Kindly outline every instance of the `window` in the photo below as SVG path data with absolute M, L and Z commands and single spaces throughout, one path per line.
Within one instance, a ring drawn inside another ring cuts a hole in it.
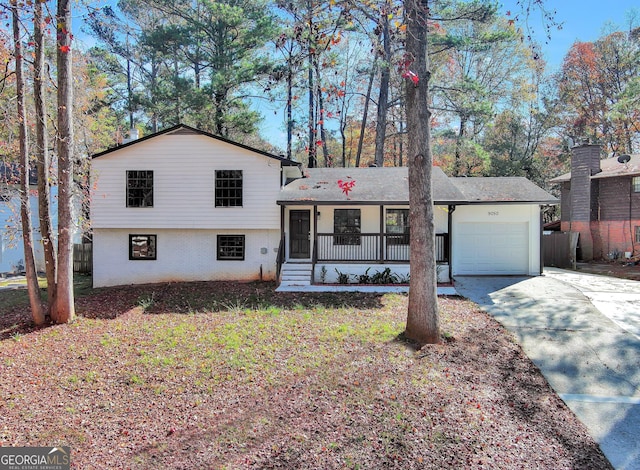
M 397 245 L 405 245 L 409 244 L 409 235 L 410 231 L 409 220 L 409 209 L 388 209 L 386 212 L 386 233 L 391 235 L 387 236 L 388 244 Z
M 242 170 L 216 170 L 215 175 L 215 207 L 238 207 L 243 205 L 243 174 Z
M 632 186 L 633 192 L 640 193 L 640 176 L 638 176 L 632 178 Z
M 245 256 L 245 235 L 217 235 L 217 260 L 244 260 Z
M 339 234 L 359 234 L 361 231 L 361 220 L 360 209 L 334 209 L 334 233 Z M 361 237 L 358 235 L 339 235 L 334 237 L 334 245 L 360 245 L 361 241 Z
M 635 243 L 640 243 L 640 226 L 635 226 Z
M 137 235 L 129 235 L 129 260 L 156 260 L 157 250 L 157 235 Z
M 145 170 L 127 170 L 127 207 L 153 207 L 153 171 Z

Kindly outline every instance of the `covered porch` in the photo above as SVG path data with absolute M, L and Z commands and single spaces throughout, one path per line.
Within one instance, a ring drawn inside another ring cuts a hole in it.
M 410 277 L 409 267 L 410 253 L 409 208 L 405 205 L 355 205 L 316 204 L 282 206 L 282 228 L 277 271 L 278 277 L 284 285 L 335 285 L 365 284 L 408 285 Z M 435 256 L 438 267 L 438 282 L 450 283 L 450 266 L 451 240 L 449 234 L 450 221 L 454 206 L 435 206 Z

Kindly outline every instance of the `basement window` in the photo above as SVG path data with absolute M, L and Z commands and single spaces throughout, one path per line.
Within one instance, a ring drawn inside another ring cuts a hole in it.
M 241 261 L 245 259 L 245 235 L 217 235 L 217 260 L 236 260 Z
M 157 243 L 157 236 L 154 235 L 131 234 L 133 235 L 129 235 L 129 260 L 156 260 L 157 249 L 156 251 Z

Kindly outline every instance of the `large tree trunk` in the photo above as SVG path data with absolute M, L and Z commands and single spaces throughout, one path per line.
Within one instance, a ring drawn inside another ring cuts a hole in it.
M 431 181 L 432 167 L 429 98 L 428 90 L 430 75 L 428 68 L 427 41 L 428 0 L 408 0 L 405 4 L 408 20 L 406 51 L 411 60 L 410 71 L 417 75 L 418 83 L 406 79 L 407 93 L 406 109 L 407 113 L 408 152 L 411 234 L 410 238 L 411 266 L 411 273 L 407 320 L 405 335 L 419 345 L 434 344 L 440 341 L 435 252 L 435 236 Z
M 74 168 L 73 161 L 73 150 L 72 93 L 71 10 L 70 0 L 59 0 L 57 10 L 57 61 L 58 83 L 57 99 L 58 105 L 58 186 L 58 275 L 55 307 L 52 311 L 52 319 L 57 323 L 66 323 L 71 321 L 75 318 L 73 283 L 73 213 L 72 209 Z
M 20 20 L 18 11 L 17 0 L 12 0 L 11 4 L 15 58 L 17 115 L 19 124 L 20 181 L 20 207 L 24 254 L 24 261 L 29 299 L 34 323 L 38 325 L 44 324 L 45 318 L 41 301 L 35 262 L 29 193 L 29 157 L 24 89 L 22 40 L 20 36 Z
M 56 258 L 51 215 L 49 171 L 50 164 L 46 106 L 45 102 L 44 71 L 45 58 L 43 25 L 44 21 L 41 1 L 36 1 L 34 7 L 34 40 L 35 46 L 34 69 L 34 93 L 36 124 L 36 145 L 38 184 L 39 222 L 44 255 L 47 284 L 47 302 L 49 315 L 55 301 L 56 287 Z

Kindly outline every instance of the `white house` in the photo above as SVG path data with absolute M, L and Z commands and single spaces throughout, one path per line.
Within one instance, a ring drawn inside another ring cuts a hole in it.
M 203 280 L 274 280 L 276 276 L 276 259 L 281 236 L 280 209 L 275 202 L 282 187 L 288 179 L 300 176 L 299 165 L 287 159 L 246 147 L 184 125 L 180 125 L 95 155 L 92 160 L 91 173 L 92 188 L 91 219 L 93 234 L 93 283 L 95 287 L 127 284 Z
M 305 170 L 305 177 L 289 184 L 279 193 L 278 202 L 283 209 L 284 264 L 282 268 L 284 282 L 294 285 L 316 282 L 336 283 L 342 274 L 355 281 L 369 269 L 368 275 L 388 269 L 398 277 L 406 279 L 409 274 L 409 197 L 408 172 L 406 168 L 338 168 Z M 518 177 L 477 178 L 449 178 L 436 166 L 432 173 L 432 189 L 435 208 L 436 254 L 439 281 L 444 282 L 457 275 L 539 275 L 542 269 L 541 256 L 541 205 L 557 204 L 557 199 L 525 178 Z M 352 190 L 346 195 L 337 181 L 353 181 Z
M 351 280 L 367 272 L 371 275 L 389 268 L 397 278 L 409 278 L 409 193 L 407 168 L 326 168 L 301 171 L 298 163 L 222 139 L 183 124 L 95 155 L 92 161 L 92 183 L 91 220 L 93 231 L 94 287 L 126 284 L 202 280 L 276 280 L 296 285 L 337 282 L 339 274 L 349 275 Z M 554 197 L 524 178 L 450 178 L 434 166 L 432 183 L 435 208 L 436 246 L 439 279 L 445 281 L 456 275 L 487 274 L 539 275 L 541 271 L 541 205 L 558 203 Z M 346 195 L 337 181 L 354 181 L 352 190 Z

